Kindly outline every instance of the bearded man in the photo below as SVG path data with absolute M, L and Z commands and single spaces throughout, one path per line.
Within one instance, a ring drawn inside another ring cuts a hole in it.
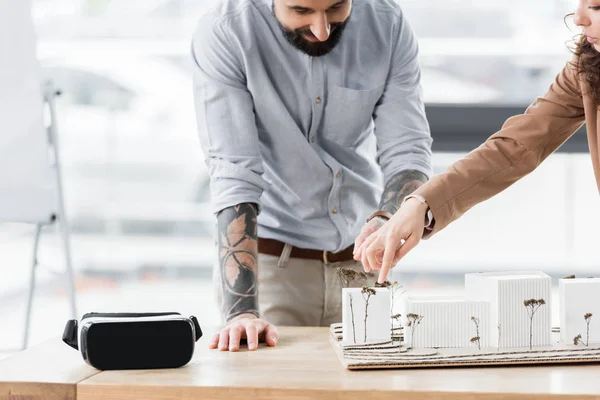
M 214 270 L 215 285 L 225 327 L 211 339 L 209 347 L 237 351 L 244 338 L 250 350 L 256 349 L 260 340 L 274 347 L 279 337 L 276 326 L 324 326 L 341 321 L 341 288 L 363 286 L 368 278 L 360 262 L 353 260 L 353 245 L 375 231 L 397 210 L 405 198 L 431 177 L 431 138 L 422 100 L 417 41 L 398 4 L 392 0 L 223 0 L 201 18 L 192 40 L 195 103 L 199 133 L 211 181 L 212 208 L 217 218 L 217 242 L 219 261 Z

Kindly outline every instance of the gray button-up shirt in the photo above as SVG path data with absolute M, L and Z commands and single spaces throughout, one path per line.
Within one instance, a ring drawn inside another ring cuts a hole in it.
M 198 127 L 210 177 L 214 212 L 244 202 L 258 203 L 261 209 L 258 219 L 260 237 L 277 239 L 295 246 L 336 252 L 348 247 L 359 233 L 367 216 L 377 209 L 385 181 L 402 170 L 413 169 L 431 176 L 431 139 L 422 101 L 416 39 L 397 3 L 392 0 L 354 0 L 350 20 L 337 46 L 326 56 L 311 57 L 294 48 L 283 36 L 272 11 L 271 0 L 222 0 L 217 7 L 203 16 L 193 37 L 194 87 Z

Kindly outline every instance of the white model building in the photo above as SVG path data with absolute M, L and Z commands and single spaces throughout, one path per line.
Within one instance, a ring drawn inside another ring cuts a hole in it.
M 493 346 L 502 348 L 525 347 L 530 347 L 530 334 L 532 346 L 543 346 L 551 344 L 551 308 L 550 304 L 551 290 L 551 278 L 545 273 L 538 271 L 519 271 L 513 272 L 474 273 L 465 275 L 465 286 L 466 298 L 470 300 L 489 301 L 490 305 L 489 323 L 490 341 Z M 544 300 L 545 304 L 531 307 L 526 307 L 523 302 L 530 299 Z M 533 307 L 535 311 L 533 318 L 529 317 Z
M 559 304 L 560 326 L 560 339 L 562 344 L 573 344 L 574 339 L 577 335 L 581 335 L 581 339 L 583 344 L 600 343 L 600 278 L 579 278 L 575 279 L 559 279 Z M 589 338 L 588 335 L 588 321 L 589 323 Z M 585 318 L 588 313 L 592 315 Z
M 468 300 L 461 297 L 441 296 L 406 295 L 403 299 L 402 315 L 404 322 L 404 339 L 408 347 L 444 348 L 486 347 L 490 345 L 489 302 Z M 418 325 L 407 326 L 407 318 L 411 313 L 423 317 Z M 479 336 L 479 342 L 475 340 L 470 340 Z
M 343 317 L 342 326 L 343 344 L 355 344 L 368 343 L 391 340 L 391 310 L 390 291 L 386 288 L 369 288 L 373 293 L 363 293 L 361 288 L 344 288 L 342 291 L 342 307 Z

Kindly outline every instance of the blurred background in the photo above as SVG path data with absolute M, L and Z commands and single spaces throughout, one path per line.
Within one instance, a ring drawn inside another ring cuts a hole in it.
M 200 15 L 214 2 L 203 0 L 34 0 L 34 16 L 38 37 L 38 56 L 43 68 L 43 76 L 63 91 L 56 104 L 67 216 L 72 230 L 71 240 L 80 314 L 89 311 L 165 310 L 197 315 L 207 333 L 220 322 L 209 282 L 214 258 L 214 217 L 210 212 L 208 179 L 196 131 L 191 82 L 190 38 Z M 565 26 L 563 19 L 575 6 L 575 0 L 399 0 L 419 39 L 424 94 L 434 139 L 435 173 L 439 173 L 498 130 L 506 117 L 523 111 L 528 104 L 544 92 L 571 56 L 564 45 L 578 32 Z M 393 277 L 409 289 L 452 291 L 461 290 L 464 272 L 527 269 L 542 270 L 556 277 L 572 274 L 593 275 L 597 267 L 594 227 L 599 219 L 599 202 L 583 129 L 542 167 L 494 199 L 479 206 L 437 236 L 418 247 L 395 269 Z M 0 223 L 0 343 L 16 347 L 21 343 L 33 233 L 32 226 Z M 42 236 L 40 262 L 51 266 L 42 269 L 34 303 L 30 345 L 61 334 L 69 313 L 59 238 L 51 227 Z

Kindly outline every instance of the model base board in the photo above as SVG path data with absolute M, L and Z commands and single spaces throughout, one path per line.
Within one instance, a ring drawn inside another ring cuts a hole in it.
M 593 363 L 600 363 L 600 344 L 581 345 L 559 344 L 559 332 L 553 329 L 553 346 L 538 346 L 530 350 L 526 348 L 502 348 L 498 350 L 494 347 L 478 349 L 468 348 L 440 348 L 434 349 L 422 348 L 408 349 L 404 344 L 400 347 L 399 342 L 385 341 L 378 343 L 347 345 L 342 344 L 342 324 L 331 324 L 330 331 L 330 341 L 344 367 L 350 370 L 373 369 L 396 369 L 411 368 L 494 366 L 564 364 Z M 396 327 L 395 334 L 399 337 L 403 337 Z

